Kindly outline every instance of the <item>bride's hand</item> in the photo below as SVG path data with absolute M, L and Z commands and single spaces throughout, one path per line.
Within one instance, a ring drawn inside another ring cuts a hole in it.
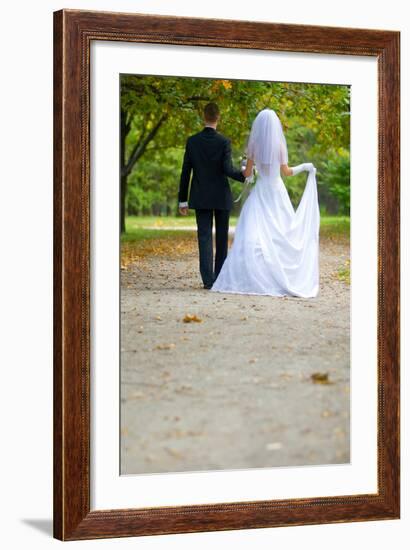
M 309 173 L 312 172 L 314 173 L 312 174 L 316 174 L 316 167 L 312 164 L 314 163 L 306 163 L 306 168 Z
M 246 177 L 244 178 L 252 177 L 253 175 L 253 171 L 254 163 L 252 159 L 247 159 L 246 162 L 246 167 L 242 166 L 242 174 Z

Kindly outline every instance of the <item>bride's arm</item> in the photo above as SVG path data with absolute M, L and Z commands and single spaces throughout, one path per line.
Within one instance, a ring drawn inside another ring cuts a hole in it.
M 280 166 L 281 172 L 281 174 L 285 176 L 289 176 L 296 175 L 303 171 L 313 172 L 316 173 L 316 169 L 312 163 L 303 163 L 294 167 L 290 167 L 286 164 L 284 164 Z
M 286 164 L 282 164 L 280 167 L 281 173 L 283 176 L 292 176 L 293 174 L 293 172 L 291 168 Z
M 254 163 L 255 162 L 251 159 L 247 159 L 247 163 L 245 168 L 242 170 L 243 174 L 246 178 L 251 176 Z

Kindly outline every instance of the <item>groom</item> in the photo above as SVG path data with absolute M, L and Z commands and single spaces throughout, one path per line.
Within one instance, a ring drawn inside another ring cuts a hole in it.
M 216 130 L 220 117 L 218 106 L 214 103 L 208 103 L 204 109 L 204 127 L 202 131 L 189 137 L 187 141 L 181 174 L 179 190 L 179 210 L 182 215 L 187 215 L 188 208 L 195 209 L 199 250 L 200 272 L 205 290 L 211 288 L 221 269 L 227 255 L 228 242 L 229 217 L 233 202 L 228 177 L 244 183 L 245 178 L 241 171 L 234 169 L 232 165 L 230 141 Z M 213 263 L 212 228 L 215 215 L 216 244 L 215 267 Z M 192 178 L 188 203 L 188 190 L 192 171 Z

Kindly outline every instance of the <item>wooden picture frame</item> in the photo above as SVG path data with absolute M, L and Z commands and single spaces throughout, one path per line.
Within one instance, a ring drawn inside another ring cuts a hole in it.
M 399 179 L 400 175 L 399 152 L 399 57 L 400 33 L 391 31 L 358 29 L 132 14 L 63 10 L 54 13 L 54 537 L 63 540 L 71 540 L 158 534 L 375 520 L 399 518 L 400 503 L 399 406 L 400 387 L 399 362 Z M 340 496 L 132 509 L 90 510 L 90 150 L 89 119 L 90 45 L 93 40 L 136 42 L 331 54 L 343 54 L 376 57 L 378 64 L 378 424 L 378 493 Z

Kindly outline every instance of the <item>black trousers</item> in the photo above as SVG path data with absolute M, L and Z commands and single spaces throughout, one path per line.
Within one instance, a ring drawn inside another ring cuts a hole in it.
M 200 273 L 204 286 L 211 286 L 218 275 L 226 258 L 228 249 L 228 240 L 229 220 L 230 210 L 222 210 L 196 209 L 196 215 L 199 255 Z M 212 236 L 213 220 L 215 215 L 215 230 L 216 242 L 215 265 L 213 263 L 213 240 Z

